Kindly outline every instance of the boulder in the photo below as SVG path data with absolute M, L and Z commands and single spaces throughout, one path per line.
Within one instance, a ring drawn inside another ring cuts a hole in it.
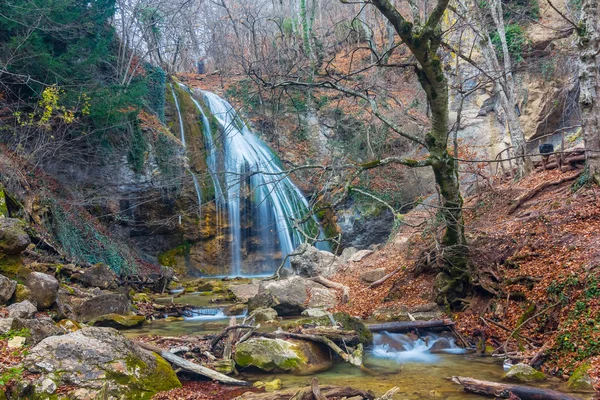
M 331 313 L 324 316 L 300 319 L 284 325 L 283 328 L 288 330 L 300 327 L 310 327 L 323 326 L 328 327 L 334 324 L 343 330 L 356 332 L 357 336 L 357 340 L 350 341 L 346 345 L 354 346 L 360 343 L 368 347 L 373 341 L 373 336 L 370 330 L 362 321 L 343 312 Z
M 256 323 L 264 322 L 269 321 L 276 320 L 278 316 L 277 312 L 272 308 L 259 308 L 254 310 L 250 313 L 250 317 L 253 317 Z
M 251 298 L 255 297 L 258 293 L 259 285 L 250 283 L 250 284 L 233 285 L 229 286 L 229 290 L 235 295 L 235 297 L 241 301 L 246 301 Z
M 17 284 L 17 282 L 10 279 L 0 274 L 0 305 L 3 305 L 11 299 L 15 291 Z
M 99 263 L 89 268 L 83 269 L 70 275 L 72 280 L 79 282 L 88 287 L 96 287 L 102 289 L 116 288 L 116 279 L 117 277 L 113 270 L 107 265 L 102 263 Z
M 328 349 L 316 343 L 296 340 L 291 340 L 260 338 L 253 338 L 245 342 L 236 345 L 235 360 L 238 366 L 243 367 L 254 367 L 266 371 L 284 372 L 286 371 L 307 373 L 326 370 L 332 366 L 333 362 L 330 357 Z
M 36 306 L 29 301 L 26 300 L 21 302 L 13 304 L 7 307 L 9 317 L 12 318 L 26 318 L 24 319 L 32 318 L 37 311 Z
M 14 301 L 17 302 L 22 302 L 27 300 L 28 301 L 37 306 L 37 302 L 33 293 L 27 286 L 17 283 L 16 288 L 14 295 Z
M 504 375 L 503 379 L 516 381 L 524 383 L 530 382 L 541 381 L 546 379 L 545 375 L 541 372 L 536 370 L 532 367 L 526 364 L 520 363 L 511 367 L 508 372 Z
M 0 335 L 3 335 L 9 332 L 12 327 L 13 322 L 13 318 L 0 318 Z
M 34 346 L 24 360 L 24 366 L 28 371 L 42 374 L 41 379 L 50 379 L 58 385 L 74 385 L 92 398 L 96 398 L 102 390 L 105 398 L 120 398 L 135 399 L 150 398 L 155 393 L 181 387 L 179 380 L 170 365 L 158 355 L 143 350 L 111 328 L 88 327 L 66 335 L 49 337 Z
M 129 313 L 130 307 L 130 303 L 128 297 L 124 294 L 111 293 L 107 294 L 104 294 L 88 299 L 74 309 L 77 320 L 86 322 L 93 320 L 105 315 L 114 314 L 125 315 Z
M 34 345 L 46 338 L 49 337 L 63 334 L 63 330 L 59 327 L 55 325 L 51 318 L 28 319 L 14 318 L 11 330 L 18 330 L 27 329 L 30 334 L 27 338 L 26 343 L 30 345 Z
M 433 343 L 433 344 L 429 349 L 430 353 L 435 353 L 442 352 L 448 349 L 455 347 L 453 343 L 449 338 L 441 337 Z
M 383 278 L 386 274 L 386 269 L 384 268 L 377 268 L 371 270 L 365 271 L 360 274 L 359 279 L 362 283 L 366 284 L 370 284 Z
M 313 246 L 308 244 L 303 244 L 294 250 L 294 253 L 301 253 L 290 257 L 290 264 L 292 269 L 299 275 L 303 277 L 314 277 L 320 275 L 325 277 L 329 277 L 335 274 L 341 266 L 341 263 L 338 257 L 332 253 L 320 250 Z
M 313 282 L 298 276 L 291 277 L 277 281 L 264 281 L 259 284 L 259 291 L 258 295 L 248 301 L 249 312 L 259 308 L 269 307 L 275 309 L 279 316 L 292 316 L 299 315 L 306 308 L 305 305 L 308 299 L 308 294 L 307 289 L 312 286 L 319 285 Z
M 567 383 L 570 390 L 581 392 L 593 392 L 595 391 L 592 380 L 589 374 L 589 371 L 591 367 L 591 364 L 586 362 L 575 369 L 573 373 Z
M 348 262 L 359 262 L 366 257 L 370 255 L 375 252 L 373 250 L 365 249 L 366 250 L 362 250 L 358 251 L 351 256 L 348 260 Z
M 309 286 L 310 298 L 308 302 L 308 307 L 315 308 L 322 308 L 329 309 L 335 307 L 338 303 L 337 295 L 335 291 L 327 288 L 321 285 L 316 286 L 310 287 Z
M 329 312 L 321 308 L 311 308 L 304 310 L 301 314 L 302 316 L 311 317 L 321 317 L 329 315 Z
M 139 315 L 126 315 L 112 314 L 108 314 L 99 317 L 89 322 L 89 325 L 95 326 L 106 327 L 110 327 L 120 329 L 124 329 L 138 327 L 144 324 L 146 320 L 145 316 Z
M 57 298 L 59 286 L 59 283 L 57 279 L 50 275 L 38 272 L 32 272 L 26 277 L 25 286 L 30 289 L 37 303 L 38 310 L 44 310 L 52 306 L 55 302 Z
M 26 230 L 26 224 L 18 219 L 10 218 L 0 218 L 0 253 L 3 254 L 12 255 L 19 254 L 26 249 L 31 242 Z

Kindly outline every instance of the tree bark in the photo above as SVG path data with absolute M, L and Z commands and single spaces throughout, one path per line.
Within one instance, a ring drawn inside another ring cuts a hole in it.
M 462 386 L 468 392 L 498 398 L 504 398 L 509 399 L 518 398 L 522 400 L 581 400 L 580 398 L 552 390 L 525 386 L 508 384 L 477 380 L 472 378 L 465 377 L 453 376 L 452 381 Z
M 585 143 L 589 175 L 596 183 L 600 185 L 600 108 L 598 104 L 598 55 L 600 51 L 599 13 L 597 0 L 584 0 L 582 6 L 582 14 L 578 30 L 580 55 L 579 60 L 579 72 L 580 94 L 579 101 L 582 113 L 582 127 Z

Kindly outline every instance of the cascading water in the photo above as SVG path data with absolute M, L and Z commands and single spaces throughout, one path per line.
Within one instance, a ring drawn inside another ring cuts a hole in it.
M 181 88 L 189 94 L 198 111 L 202 124 L 207 166 L 214 190 L 217 226 L 223 226 L 222 217 L 226 215 L 230 241 L 229 245 L 231 258 L 230 275 L 240 276 L 248 274 L 246 255 L 252 251 L 263 255 L 258 272 L 255 267 L 251 272 L 264 274 L 273 272 L 283 258 L 302 242 L 302 236 L 293 226 L 292 219 L 299 219 L 307 215 L 308 203 L 298 188 L 291 182 L 273 151 L 248 128 L 228 102 L 213 93 L 204 91 L 200 92 L 201 96 L 196 98 L 194 92 L 180 84 Z M 314 218 L 302 226 L 313 236 L 321 236 L 320 227 Z M 180 128 L 184 129 L 175 93 L 174 95 L 180 119 Z M 203 101 L 205 108 L 201 105 L 199 100 Z
M 464 354 L 466 350 L 457 346 L 453 337 L 438 336 L 431 333 L 424 337 L 416 337 L 412 335 L 384 332 L 375 335 L 371 353 L 376 358 L 392 360 L 399 363 L 414 362 L 435 362 L 440 359 L 435 353 Z

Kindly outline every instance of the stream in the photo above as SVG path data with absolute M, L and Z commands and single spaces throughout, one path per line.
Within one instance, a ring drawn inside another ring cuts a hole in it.
M 417 338 L 412 335 L 383 333 L 374 335 L 374 344 L 365 351 L 364 363 L 365 371 L 344 363 L 339 363 L 329 370 L 309 375 L 301 375 L 286 373 L 270 373 L 258 371 L 241 371 L 240 379 L 251 381 L 269 381 L 280 378 L 284 388 L 308 386 L 313 376 L 317 376 L 320 384 L 355 387 L 381 395 L 394 386 L 400 386 L 402 394 L 397 394 L 396 399 L 482 399 L 482 397 L 466 393 L 457 385 L 445 379 L 454 375 L 466 376 L 478 379 L 501 382 L 504 372 L 501 359 L 470 354 L 454 344 L 454 339 L 443 334 L 438 335 L 423 333 L 424 338 Z M 227 306 L 210 304 L 210 297 L 196 294 L 186 294 L 177 298 L 166 298 L 161 301 L 192 305 L 199 308 L 199 312 L 182 321 L 169 321 L 161 320 L 153 321 L 139 328 L 123 331 L 125 335 L 131 338 L 146 335 L 173 336 L 185 334 L 203 335 L 219 333 L 229 322 L 230 317 L 223 314 L 222 309 Z M 565 382 L 555 378 L 550 378 L 544 382 L 535 386 L 568 392 Z M 431 351 L 439 339 L 450 343 L 450 347 L 440 351 Z M 277 326 L 263 323 L 265 331 L 275 330 Z M 237 323 L 241 323 L 243 316 L 239 316 Z

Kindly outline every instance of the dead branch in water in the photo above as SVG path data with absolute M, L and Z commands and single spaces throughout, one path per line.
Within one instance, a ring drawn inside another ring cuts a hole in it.
M 493 382 L 477 380 L 472 378 L 467 377 L 453 376 L 451 379 L 453 382 L 463 386 L 464 390 L 468 392 L 498 398 L 512 399 L 517 398 L 523 400 L 581 400 L 580 398 L 552 390 L 519 385 L 505 384 Z

